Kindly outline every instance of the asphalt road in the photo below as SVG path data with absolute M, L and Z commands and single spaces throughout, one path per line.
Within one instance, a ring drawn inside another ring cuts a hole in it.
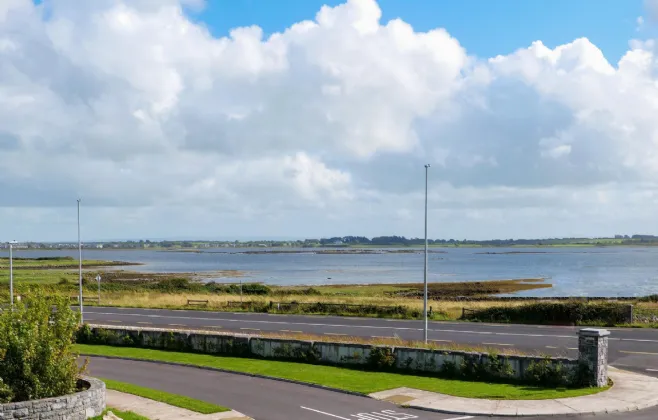
M 374 337 L 399 337 L 403 339 L 423 339 L 422 321 L 321 316 L 279 315 L 268 314 L 213 312 L 190 310 L 171 310 L 97 307 L 85 307 L 85 322 L 108 325 L 219 330 L 246 333 L 273 332 L 302 332 L 316 335 Z M 503 349 L 510 348 L 573 357 L 577 357 L 577 327 L 546 326 L 449 322 L 429 322 L 428 339 L 438 343 L 447 342 L 488 346 Z M 658 331 L 651 329 L 622 329 L 610 328 L 609 361 L 614 366 L 658 377 Z
M 387 402 L 289 383 L 187 367 L 154 363 L 90 357 L 89 373 L 97 377 L 117 380 L 185 396 L 229 407 L 245 414 L 257 420 L 329 420 L 333 419 L 352 420 L 358 419 L 367 420 L 401 420 L 406 419 L 431 420 L 453 420 L 482 419 L 503 420 L 503 418 L 465 416 L 450 414 L 444 414 L 401 408 Z M 578 418 L 604 420 L 655 420 L 658 416 L 658 408 L 636 412 L 612 415 L 583 416 Z M 534 420 L 552 420 L 562 418 L 557 416 L 550 417 L 533 417 Z

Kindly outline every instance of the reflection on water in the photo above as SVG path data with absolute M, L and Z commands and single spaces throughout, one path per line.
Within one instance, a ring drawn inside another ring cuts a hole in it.
M 523 294 L 538 296 L 630 296 L 658 293 L 658 248 L 617 247 L 613 248 L 557 248 L 527 249 L 446 248 L 438 260 L 431 254 L 428 263 L 428 281 L 435 282 L 525 278 L 547 278 L 554 288 L 528 291 Z M 84 258 L 141 262 L 145 265 L 128 269 L 149 272 L 202 272 L 224 270 L 240 270 L 248 272 L 242 281 L 260 281 L 273 284 L 324 284 L 422 282 L 424 258 L 421 248 L 417 253 L 399 253 L 338 255 L 318 254 L 243 254 L 244 249 L 212 250 L 197 252 L 163 252 L 144 250 L 132 251 L 84 250 Z M 69 256 L 77 258 L 77 250 L 62 251 L 16 251 L 15 256 Z

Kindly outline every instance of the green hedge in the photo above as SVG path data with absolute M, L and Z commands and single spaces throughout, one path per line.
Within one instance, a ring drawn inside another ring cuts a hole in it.
M 587 303 L 579 301 L 570 301 L 566 302 L 540 302 L 517 306 L 499 306 L 481 309 L 465 311 L 463 319 L 473 321 L 499 323 L 551 324 L 556 325 L 573 325 L 590 324 L 611 326 L 628 322 L 627 315 L 628 304 L 610 303 Z

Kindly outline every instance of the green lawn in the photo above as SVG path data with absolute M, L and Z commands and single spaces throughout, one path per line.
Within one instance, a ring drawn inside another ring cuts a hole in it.
M 420 376 L 396 373 L 366 371 L 337 367 L 290 362 L 184 353 L 132 348 L 88 345 L 76 345 L 76 351 L 86 355 L 127 357 L 145 360 L 170 362 L 217 368 L 233 371 L 264 375 L 270 377 L 294 380 L 323 385 L 328 387 L 366 394 L 401 387 L 407 387 L 469 398 L 505 399 L 514 400 L 547 399 L 573 397 L 593 394 L 603 390 L 596 388 L 574 389 L 551 389 L 522 385 L 485 383 L 443 379 L 426 376 Z
M 107 389 L 109 389 L 135 395 L 164 403 L 199 413 L 208 414 L 230 411 L 228 408 L 209 403 L 184 396 L 169 393 L 118 381 L 103 378 L 99 378 L 106 384 Z
M 124 420 L 150 420 L 143 416 L 138 415 L 132 412 L 127 412 L 116 410 L 117 409 L 108 408 L 102 415 L 91 418 L 90 420 L 103 420 L 103 416 L 109 411 L 112 411 L 112 413 Z

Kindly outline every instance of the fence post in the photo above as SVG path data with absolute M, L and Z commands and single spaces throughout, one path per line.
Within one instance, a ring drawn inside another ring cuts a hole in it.
M 610 332 L 604 329 L 586 328 L 580 330 L 578 334 L 579 339 L 578 346 L 579 355 L 578 358 L 579 362 L 585 364 L 589 369 L 592 376 L 590 381 L 594 387 L 604 387 L 608 385 L 608 338 Z
M 462 319 L 465 319 L 465 307 L 462 307 Z

